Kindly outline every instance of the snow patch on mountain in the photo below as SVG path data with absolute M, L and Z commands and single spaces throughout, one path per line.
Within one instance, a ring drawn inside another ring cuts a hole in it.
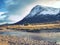
M 26 18 L 35 16 L 38 15 L 36 16 L 41 15 L 47 15 L 47 14 L 51 15 L 55 15 L 59 13 L 60 13 L 60 9 L 58 8 L 47 7 L 38 5 L 34 7 L 31 11 Z
M 47 15 L 45 14 L 55 15 L 59 13 L 60 9 L 54 8 L 45 8 L 45 10 L 44 10 L 39 14 L 42 14 Z

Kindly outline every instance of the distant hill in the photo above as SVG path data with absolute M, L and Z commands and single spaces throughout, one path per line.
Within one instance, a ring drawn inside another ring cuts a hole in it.
M 58 8 L 47 7 L 38 5 L 37 5 L 34 7 L 33 8 L 27 16 L 22 20 L 14 24 L 20 24 L 33 23 L 42 23 L 49 22 L 60 21 L 60 9 Z

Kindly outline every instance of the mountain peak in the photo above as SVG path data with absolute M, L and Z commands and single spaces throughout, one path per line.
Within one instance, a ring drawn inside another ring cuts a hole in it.
M 43 10 L 43 7 L 39 5 L 37 5 L 34 7 L 33 8 L 30 12 L 30 14 L 26 17 L 31 17 L 35 15 Z
M 37 5 L 33 8 L 42 8 L 42 6 L 41 5 Z

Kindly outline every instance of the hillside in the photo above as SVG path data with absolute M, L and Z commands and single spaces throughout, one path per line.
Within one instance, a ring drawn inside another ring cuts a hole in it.
M 30 23 L 28 24 L 35 23 L 43 23 L 56 21 L 60 21 L 60 9 L 59 8 L 47 7 L 39 5 L 38 5 L 34 7 L 33 8 L 27 16 L 22 20 L 14 24 L 23 24 Z

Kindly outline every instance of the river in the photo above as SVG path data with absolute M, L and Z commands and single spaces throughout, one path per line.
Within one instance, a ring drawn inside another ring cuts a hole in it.
M 9 31 L 5 32 L 0 32 L 0 35 L 8 35 L 13 36 L 24 37 L 31 38 L 35 40 L 43 40 L 52 41 L 56 42 L 55 41 L 60 43 L 60 32 L 44 32 L 36 33 L 28 32 L 16 31 Z

